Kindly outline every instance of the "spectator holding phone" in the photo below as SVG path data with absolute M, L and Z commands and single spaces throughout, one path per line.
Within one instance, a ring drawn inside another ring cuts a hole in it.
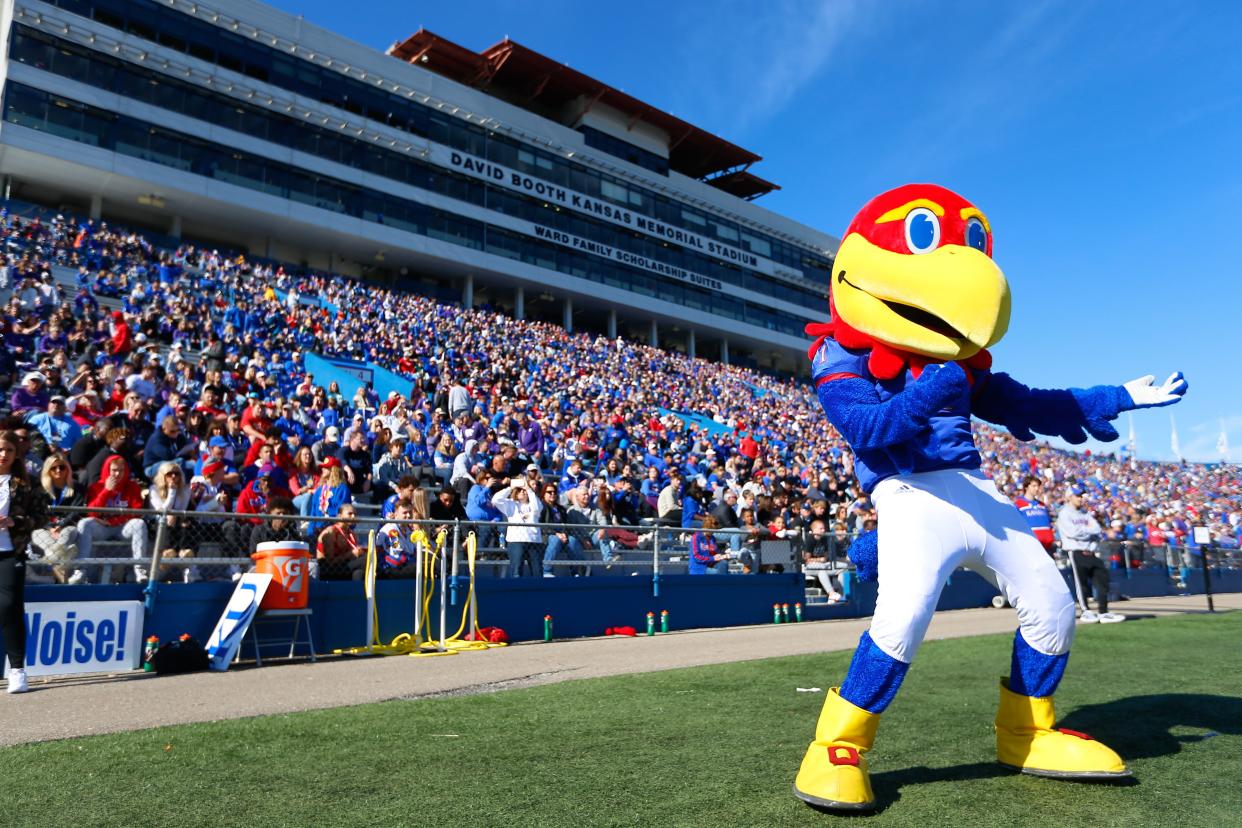
M 492 499 L 492 505 L 507 519 L 506 542 L 510 561 L 509 578 L 519 577 L 523 570 L 528 576 L 537 577 L 542 573 L 542 558 L 541 529 L 536 525 L 543 511 L 541 502 L 533 497 L 523 482 L 519 481 L 497 493 Z

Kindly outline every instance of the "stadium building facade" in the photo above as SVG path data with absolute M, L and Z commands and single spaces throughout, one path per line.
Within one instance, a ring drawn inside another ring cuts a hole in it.
M 838 240 L 756 205 L 752 200 L 776 188 L 750 171 L 758 156 L 508 39 L 477 53 L 422 30 L 382 53 L 251 0 L 1 0 L 3 113 L 0 123 L 0 174 L 5 196 L 158 230 L 167 235 L 507 310 L 515 314 L 775 370 L 800 370 L 804 323 L 825 317 L 829 271 Z

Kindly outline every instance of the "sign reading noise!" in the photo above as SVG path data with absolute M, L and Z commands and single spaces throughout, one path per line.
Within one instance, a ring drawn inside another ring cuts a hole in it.
M 143 621 L 143 603 L 135 601 L 101 601 L 97 602 L 62 602 L 30 603 L 25 606 L 25 620 L 27 635 L 26 670 L 29 675 L 36 676 L 122 671 L 137 668 L 140 664 Z

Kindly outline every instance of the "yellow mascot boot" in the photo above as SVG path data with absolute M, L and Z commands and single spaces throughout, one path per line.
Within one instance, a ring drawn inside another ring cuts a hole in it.
M 995 721 L 999 764 L 1033 775 L 1071 779 L 1114 779 L 1132 775 L 1123 760 L 1113 750 L 1084 733 L 1054 729 L 1055 715 L 1051 697 L 1040 698 L 1024 696 L 1009 691 L 1007 680 L 1001 679 L 1000 702 Z
M 875 802 L 870 783 L 866 759 L 861 755 L 872 747 L 880 717 L 852 704 L 839 696 L 837 688 L 830 688 L 816 728 L 816 737 L 808 749 L 793 786 L 795 795 L 807 803 L 828 809 L 857 811 L 874 809 Z

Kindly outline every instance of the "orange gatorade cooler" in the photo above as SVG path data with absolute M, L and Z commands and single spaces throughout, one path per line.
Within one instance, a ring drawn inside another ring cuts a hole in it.
M 310 556 L 307 543 L 289 541 L 260 543 L 252 557 L 255 562 L 255 573 L 272 575 L 272 580 L 260 604 L 261 609 L 299 609 L 307 606 L 309 595 L 309 583 L 308 564 Z

